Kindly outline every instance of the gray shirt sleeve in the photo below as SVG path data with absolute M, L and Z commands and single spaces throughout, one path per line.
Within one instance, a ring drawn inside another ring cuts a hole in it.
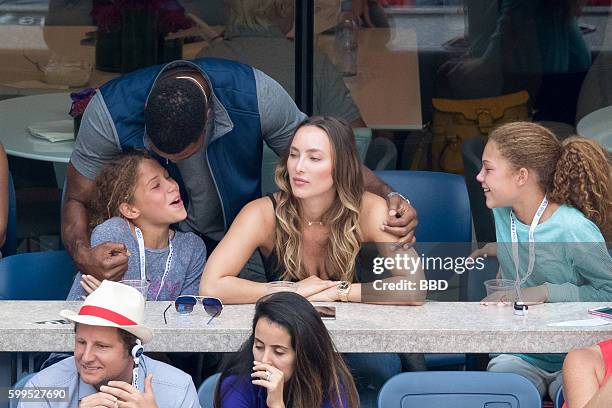
M 88 178 L 93 180 L 104 165 L 109 161 L 117 154 L 121 152 L 120 146 L 112 120 L 100 93 L 98 91 L 91 99 L 84 113 L 76 140 L 74 149 L 70 159 L 71 163 L 79 173 Z
M 279 155 L 288 147 L 293 131 L 297 126 L 306 119 L 306 115 L 299 110 L 293 100 L 280 84 L 261 71 L 254 68 L 258 101 L 258 107 L 260 115 L 262 136 L 267 145 Z
M 199 288 L 202 272 L 203 272 L 207 254 L 205 245 L 201 238 L 192 233 L 187 233 L 188 237 L 188 242 L 186 243 L 186 247 L 192 255 L 188 270 L 183 283 L 183 287 L 181 291 L 181 295 L 199 295 Z
M 315 79 L 314 77 L 315 90 L 313 111 L 315 115 L 323 115 L 343 118 L 350 123 L 360 118 L 360 113 L 340 73 L 325 54 L 317 53 L 315 63 Z

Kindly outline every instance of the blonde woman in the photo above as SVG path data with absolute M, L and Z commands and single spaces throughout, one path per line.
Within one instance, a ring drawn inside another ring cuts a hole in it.
M 254 251 L 259 249 L 265 260 L 268 281 L 286 280 L 298 282 L 297 292 L 311 301 L 332 301 L 369 302 L 420 305 L 425 297 L 425 292 L 416 290 L 394 291 L 376 291 L 371 284 L 356 282 L 356 258 L 363 242 L 374 242 L 380 254 L 385 257 L 404 256 L 418 258 L 413 249 L 395 251 L 395 237 L 382 229 L 388 214 L 386 200 L 364 190 L 360 163 L 357 155 L 353 133 L 347 123 L 331 117 L 312 117 L 297 128 L 288 149 L 280 160 L 276 170 L 276 181 L 280 191 L 252 202 L 245 206 L 207 262 L 200 286 L 200 294 L 221 298 L 224 303 L 254 303 L 269 292 L 268 284 L 249 281 L 238 277 L 238 273 Z M 355 378 L 363 405 L 374 404 L 376 394 L 384 382 L 402 370 L 398 354 L 381 353 L 377 354 L 349 354 L 343 355 Z M 423 271 L 419 268 L 413 270 L 392 270 L 386 281 L 416 281 L 424 279 Z M 372 271 L 372 265 L 361 265 L 367 270 Z
M 255 200 L 244 207 L 219 245 L 208 260 L 200 286 L 200 295 L 219 297 L 225 304 L 242 303 L 253 303 L 270 291 L 268 285 L 239 278 L 238 273 L 255 250 L 260 250 L 265 260 L 268 281 L 284 280 L 299 282 L 297 292 L 312 301 L 341 301 L 361 302 L 364 284 L 356 282 L 356 259 L 363 242 L 374 242 L 382 256 L 395 257 L 394 237 L 380 228 L 385 222 L 388 210 L 385 200 L 364 190 L 360 165 L 351 128 L 343 121 L 329 117 L 312 117 L 296 129 L 289 149 L 281 158 L 276 170 L 276 180 L 280 192 Z M 423 291 L 407 290 L 400 297 L 394 296 L 394 300 L 381 296 L 367 300 L 381 303 L 420 304 L 426 295 Z M 424 278 L 423 271 L 418 267 L 416 270 L 392 270 L 390 280 L 406 280 L 417 281 Z M 402 249 L 399 254 L 417 258 L 415 251 Z

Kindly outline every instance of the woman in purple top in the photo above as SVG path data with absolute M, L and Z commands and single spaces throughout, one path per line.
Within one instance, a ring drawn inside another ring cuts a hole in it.
M 350 372 L 341 357 L 335 350 L 332 340 L 316 310 L 305 298 L 294 292 L 278 292 L 262 298 L 256 303 L 252 334 L 249 338 L 227 364 L 221 375 L 215 395 L 215 408 L 282 408 L 286 407 L 299 408 L 358 408 L 359 400 Z

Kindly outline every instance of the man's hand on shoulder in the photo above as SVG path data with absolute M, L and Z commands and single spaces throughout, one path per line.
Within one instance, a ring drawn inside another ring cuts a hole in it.
M 385 231 L 400 238 L 397 243 L 406 249 L 416 241 L 414 232 L 418 223 L 416 210 L 412 207 L 409 201 L 397 192 L 392 192 L 387 195 L 387 203 L 389 211 L 385 223 L 381 228 Z
M 126 246 L 121 243 L 106 242 L 93 247 L 83 244 L 77 244 L 74 259 L 76 265 L 79 271 L 87 275 L 92 275 L 99 280 L 110 280 L 117 281 L 121 279 L 127 270 L 128 264 L 128 252 Z

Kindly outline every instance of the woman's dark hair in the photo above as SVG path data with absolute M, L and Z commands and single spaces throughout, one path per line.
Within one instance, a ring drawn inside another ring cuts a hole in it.
M 225 396 L 237 387 L 251 384 L 251 376 L 253 364 L 253 350 L 256 324 L 262 317 L 285 329 L 291 337 L 291 345 L 295 353 L 295 364 L 293 374 L 284 386 L 286 401 L 291 401 L 291 408 L 318 408 L 327 400 L 336 408 L 357 408 L 359 404 L 358 395 L 350 372 L 342 358 L 336 351 L 328 331 L 312 304 L 300 295 L 293 292 L 278 292 L 262 298 L 256 303 L 251 336 L 231 358 L 225 365 L 215 392 L 215 407 L 221 407 L 221 403 Z M 222 387 L 224 380 L 234 376 L 231 382 Z M 343 399 L 347 404 L 343 407 Z

